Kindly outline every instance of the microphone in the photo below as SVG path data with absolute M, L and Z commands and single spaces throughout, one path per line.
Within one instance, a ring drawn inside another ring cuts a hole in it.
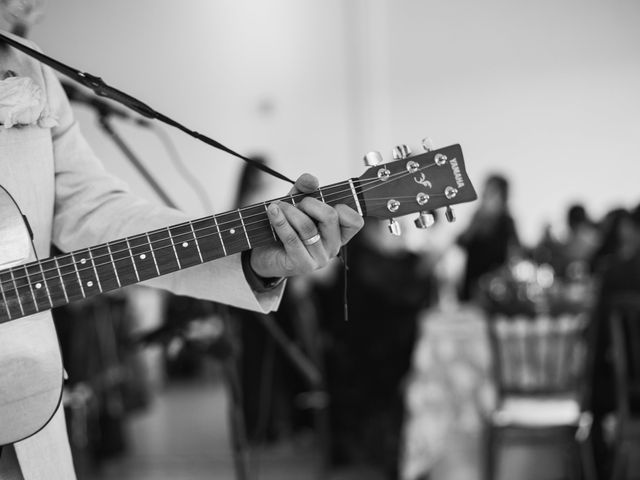
M 91 93 L 84 93 L 81 89 L 70 83 L 62 81 L 61 84 L 68 98 L 72 102 L 83 104 L 93 108 L 100 117 L 114 116 L 134 123 L 143 127 L 151 127 L 150 121 L 131 114 L 127 111 L 111 104 L 111 103 L 101 99 L 97 96 Z

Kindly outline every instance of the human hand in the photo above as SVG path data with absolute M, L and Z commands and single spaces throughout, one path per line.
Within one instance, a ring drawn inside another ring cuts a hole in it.
M 341 204 L 332 207 L 315 198 L 306 197 L 294 206 L 284 202 L 273 202 L 267 209 L 270 221 L 276 234 L 280 240 L 281 244 L 255 248 L 251 251 L 250 264 L 255 273 L 262 277 L 285 277 L 308 273 L 323 267 L 338 254 L 341 246 L 347 243 L 362 227 L 364 222 L 361 216 L 348 206 Z M 297 179 L 289 194 L 311 193 L 318 188 L 318 180 L 312 175 L 304 174 Z

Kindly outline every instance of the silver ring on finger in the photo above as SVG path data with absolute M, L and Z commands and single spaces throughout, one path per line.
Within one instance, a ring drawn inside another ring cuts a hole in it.
M 318 233 L 313 236 L 307 239 L 304 239 L 302 240 L 303 242 L 306 246 L 310 246 L 316 243 L 321 240 L 321 235 Z

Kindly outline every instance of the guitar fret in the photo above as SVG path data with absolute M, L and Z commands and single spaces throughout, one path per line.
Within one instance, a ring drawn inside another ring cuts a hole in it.
M 31 280 L 29 277 L 26 266 L 22 265 L 11 269 L 11 274 L 16 287 L 16 291 L 21 308 L 22 315 L 29 315 L 37 312 L 41 309 L 36 300 L 35 294 L 31 285 Z
M 326 203 L 322 190 L 322 188 L 318 188 L 318 190 L 317 190 L 320 196 L 320 199 L 323 203 L 327 204 Z
M 128 239 L 128 243 L 130 248 L 132 259 L 138 275 L 139 281 L 147 280 L 157 276 L 155 267 L 152 261 L 152 257 L 149 257 L 151 246 L 148 240 L 147 236 L 143 236 L 137 235 Z
M 171 244 L 176 260 L 178 264 L 178 268 L 181 269 L 180 259 L 179 259 L 176 248 L 171 235 L 170 229 L 167 227 L 166 231 L 167 230 Z
M 244 231 L 248 246 L 249 250 L 251 247 L 252 249 L 251 244 L 246 227 L 242 214 L 241 210 L 238 210 L 238 215 L 242 225 L 242 227 Z
M 120 287 L 115 268 L 109 249 L 106 244 L 95 246 L 88 250 L 93 263 L 96 278 L 99 283 L 100 291 L 105 292 L 114 290 Z
M 52 306 L 62 305 L 67 301 L 66 294 L 57 264 L 54 257 L 39 262 L 45 285 L 50 296 Z
M 58 274 L 59 279 L 60 277 L 62 289 L 64 294 L 65 300 L 68 304 L 69 300 L 66 288 L 63 277 L 62 276 L 62 272 L 61 272 L 57 257 L 54 257 L 53 259 L 55 263 Z
M 16 288 L 15 283 L 12 278 L 12 274 L 10 270 L 3 271 L 0 271 L 0 282 L 3 286 L 3 298 L 5 302 L 5 306 L 9 314 L 9 319 L 19 318 L 23 315 L 19 300 L 19 294 Z
M 109 243 L 111 253 L 112 253 L 114 264 L 121 286 L 126 286 L 136 283 L 139 279 L 129 247 L 128 239 L 123 239 L 121 240 Z
M 57 258 L 60 266 L 61 278 L 69 298 L 69 300 L 74 300 L 82 298 L 86 298 L 82 289 L 81 282 L 78 275 L 71 255 L 65 255 Z
M 71 252 L 71 256 L 73 260 L 73 264 L 79 281 L 83 297 L 87 298 L 102 292 L 101 288 L 99 288 L 97 276 L 95 273 L 95 266 L 92 261 L 88 248 L 80 251 Z
M 76 273 L 81 292 L 82 292 L 82 296 L 86 298 L 82 280 L 79 273 L 75 259 L 72 260 L 72 263 Z M 72 257 L 73 258 L 73 254 Z
M 43 281 L 46 291 L 49 302 L 51 307 L 55 306 L 54 305 L 46 278 L 44 270 L 41 262 L 38 262 L 39 267 L 42 275 Z
M 148 242 L 153 261 L 156 269 L 157 274 L 160 275 L 160 272 L 154 250 L 151 243 L 151 240 L 148 233 L 146 233 L 147 242 Z
M 348 181 L 350 186 L 351 190 L 355 203 L 355 205 L 360 216 L 363 216 L 363 214 L 359 200 L 352 180 L 351 179 Z
M 109 243 L 108 241 L 105 245 L 106 245 L 111 262 L 114 268 L 115 277 L 119 287 L 123 286 L 122 285 L 120 280 L 119 277 L 113 256 Z
M 157 267 L 161 275 L 168 273 L 174 272 L 180 269 L 177 257 L 175 253 L 173 243 L 168 228 L 167 228 L 148 233 L 149 241 L 155 259 Z
M 278 237 L 276 233 L 274 228 L 269 219 L 268 212 L 268 206 L 266 202 L 263 202 L 266 216 L 267 214 L 267 219 L 269 222 L 270 229 L 272 233 L 274 240 L 278 240 Z
M 99 286 L 97 275 L 94 273 L 96 270 L 92 260 L 90 252 L 88 249 L 72 252 L 71 255 L 73 259 L 74 266 L 77 272 L 84 298 L 87 298 L 102 292 L 102 290 Z
M 37 304 L 37 300 L 35 295 L 30 277 L 28 272 L 26 266 L 21 267 L 23 268 L 25 275 L 25 281 L 29 288 L 29 291 L 33 300 L 34 305 L 36 308 L 36 310 L 39 310 L 39 305 Z
M 324 187 L 324 194 L 326 199 L 326 203 L 333 206 L 338 203 L 344 203 L 349 205 L 348 201 L 351 197 L 349 196 L 345 197 L 344 195 L 346 191 L 344 182 L 331 185 Z
M 127 246 L 128 251 L 129 249 L 129 254 L 131 258 L 134 272 L 136 277 L 136 279 L 139 283 L 140 279 L 140 278 L 135 260 L 133 255 L 131 251 L 131 246 L 129 242 L 129 239 L 125 239 Z
M 3 285 L 0 279 L 0 292 L 2 295 L 3 303 L 6 310 L 7 311 L 8 319 L 11 320 L 12 318 L 11 312 L 8 303 L 7 298 L 6 298 Z
M 189 222 L 196 246 L 200 260 L 201 263 L 204 263 L 204 261 L 195 230 L 192 222 Z
M 24 308 L 22 302 L 19 290 L 14 276 L 13 269 L 9 270 L 9 271 L 17 296 L 18 303 L 21 311 L 21 313 L 24 317 L 25 313 Z
M 234 210 L 217 216 L 220 221 L 219 226 L 221 225 L 225 227 L 220 230 L 221 237 L 226 247 L 226 252 L 231 254 L 240 252 L 249 248 L 247 241 L 246 235 L 238 235 L 239 230 L 245 230 L 238 210 Z
M 213 216 L 214 221 L 217 229 L 219 238 L 220 238 L 221 244 L 223 250 L 224 256 L 227 256 L 227 252 L 223 238 L 221 232 L 216 216 Z
M 180 268 L 185 268 L 202 263 L 200 253 L 197 247 L 194 234 L 190 225 L 181 224 L 169 228 L 170 233 L 176 253 L 179 259 Z
M 30 288 L 38 310 L 45 310 L 50 308 L 53 306 L 49 296 L 42 271 L 40 262 L 33 262 L 24 266 L 25 268 Z
M 94 273 L 98 286 L 99 289 L 102 294 L 103 290 L 101 283 L 95 263 L 94 258 L 91 251 L 91 248 L 88 248 L 87 250 L 93 269 Z
M 245 224 L 245 231 L 247 239 L 247 243 L 246 248 L 270 244 L 277 238 L 265 210 L 265 203 L 249 207 L 243 209 L 243 217 L 247 220 Z
M 196 233 L 195 238 L 197 239 L 203 261 L 210 261 L 221 257 L 225 254 L 222 242 L 217 225 L 213 217 L 206 217 L 192 222 L 193 228 Z

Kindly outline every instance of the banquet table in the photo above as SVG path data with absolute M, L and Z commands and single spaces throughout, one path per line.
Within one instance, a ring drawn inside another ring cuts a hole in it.
M 406 412 L 400 470 L 402 480 L 418 480 L 429 474 L 429 479 L 466 480 L 479 479 L 482 471 L 481 452 L 484 419 L 494 406 L 495 396 L 492 381 L 490 345 L 484 313 L 474 305 L 459 305 L 446 308 L 437 308 L 424 311 L 419 316 L 419 333 L 414 352 L 412 370 L 407 380 L 405 392 Z

